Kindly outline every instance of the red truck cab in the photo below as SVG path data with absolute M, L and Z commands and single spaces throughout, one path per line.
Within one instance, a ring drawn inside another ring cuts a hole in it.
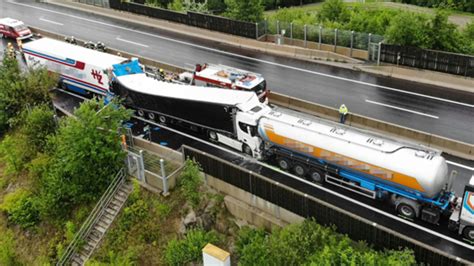
M 15 39 L 19 39 L 21 40 L 26 39 L 32 37 L 32 34 L 29 28 L 21 21 L 15 19 L 7 18 L 4 18 L 0 19 L 0 37 L 7 37 Z

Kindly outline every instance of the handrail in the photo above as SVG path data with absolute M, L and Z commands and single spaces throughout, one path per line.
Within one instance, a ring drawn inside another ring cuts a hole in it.
M 121 184 L 125 181 L 125 172 L 123 168 L 121 168 L 114 178 L 112 182 L 103 194 L 86 220 L 85 220 L 80 229 L 75 235 L 73 239 L 56 265 L 59 266 L 65 265 L 69 262 L 80 243 L 80 241 L 84 239 L 84 237 L 88 235 L 91 230 L 92 226 L 97 222 L 98 218 L 103 213 L 105 205 L 107 206 L 113 196 L 118 189 Z

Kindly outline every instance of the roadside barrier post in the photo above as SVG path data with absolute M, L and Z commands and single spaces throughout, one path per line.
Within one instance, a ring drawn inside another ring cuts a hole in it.
M 290 26 L 290 38 L 293 45 L 293 24 L 291 21 Z
M 264 34 L 266 35 L 267 34 L 267 30 L 268 24 L 267 18 L 265 18 L 264 23 Z
M 141 150 L 139 151 L 138 166 L 138 179 L 141 181 L 146 182 L 145 178 L 144 169 L 145 169 L 144 164 L 144 157 L 143 150 Z
M 336 52 L 337 46 L 338 28 L 337 30 L 337 27 L 334 31 L 334 52 Z
M 322 36 L 322 25 L 319 25 L 319 40 L 318 49 L 321 50 Z
M 379 42 L 378 46 L 377 61 L 377 66 L 381 65 L 380 64 L 381 50 L 381 48 L 382 42 Z
M 367 49 L 369 52 L 371 41 L 372 35 L 373 34 L 369 33 L 368 38 L 368 45 Z

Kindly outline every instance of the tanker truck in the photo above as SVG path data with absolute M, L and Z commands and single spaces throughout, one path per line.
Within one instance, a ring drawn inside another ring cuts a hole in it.
M 400 216 L 409 219 L 419 219 L 436 225 L 442 215 L 449 215 L 449 229 L 456 230 L 468 240 L 474 241 L 474 175 L 466 188 L 462 198 L 457 198 L 452 190 L 454 175 L 448 175 L 447 163 L 439 151 L 422 146 L 388 138 L 328 121 L 303 118 L 299 116 L 273 110 L 260 118 L 258 124 L 258 133 L 264 145 L 264 159 L 275 163 L 279 168 L 318 183 L 328 183 L 374 199 L 387 200 L 392 203 Z

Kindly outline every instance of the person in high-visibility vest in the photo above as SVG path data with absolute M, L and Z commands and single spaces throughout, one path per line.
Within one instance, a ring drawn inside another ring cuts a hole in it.
M 6 50 L 7 56 L 8 56 L 12 58 L 14 58 L 16 56 L 14 48 L 12 44 L 12 43 L 9 42 L 7 45 L 7 49 Z
M 346 119 L 346 117 L 348 113 L 348 108 L 343 104 L 342 104 L 339 109 L 340 119 L 340 123 L 344 124 Z

